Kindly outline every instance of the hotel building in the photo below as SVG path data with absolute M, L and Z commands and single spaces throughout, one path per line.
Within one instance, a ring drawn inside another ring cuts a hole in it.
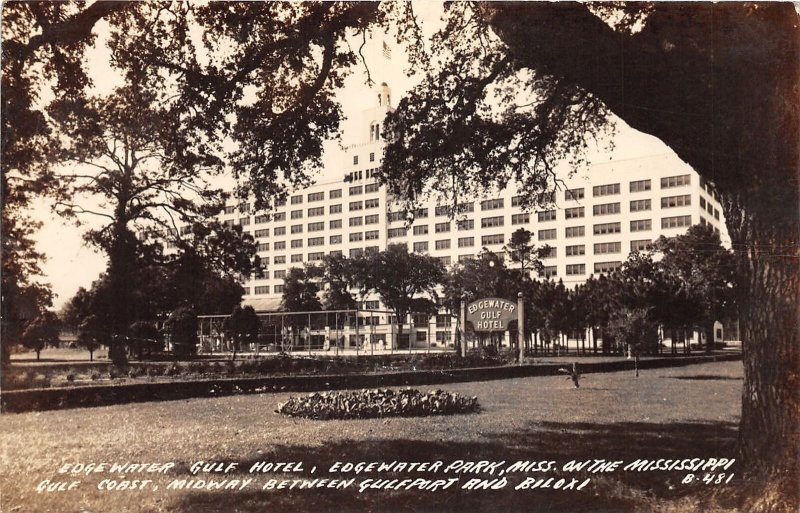
M 319 261 L 327 254 L 341 254 L 351 257 L 360 253 L 382 251 L 391 243 L 406 243 L 410 251 L 432 255 L 448 266 L 476 256 L 485 248 L 500 254 L 514 231 L 522 227 L 533 233 L 535 245 L 549 244 L 552 250 L 544 262 L 543 278 L 561 279 L 569 287 L 582 283 L 591 275 L 599 275 L 617 269 L 632 251 L 642 249 L 661 235 L 674 236 L 683 233 L 693 224 L 708 224 L 718 231 L 724 231 L 719 198 L 713 187 L 687 166 L 668 154 L 590 165 L 587 172 L 562 177 L 564 186 L 554 199 L 555 209 L 526 213 L 520 206 L 518 191 L 511 187 L 492 196 L 465 202 L 463 217 L 450 221 L 447 207 L 431 201 L 421 203 L 412 225 L 407 226 L 404 213 L 396 208 L 387 192 L 374 178 L 382 157 L 381 123 L 391 104 L 390 89 L 382 83 L 374 107 L 363 111 L 354 123 L 362 129 L 344 136 L 351 138 L 335 179 L 321 180 L 307 188 L 293 191 L 287 201 L 268 212 L 250 212 L 250 205 L 228 205 L 221 219 L 230 225 L 239 224 L 255 237 L 264 271 L 263 278 L 246 280 L 244 302 L 263 312 L 278 310 L 283 290 L 283 280 L 289 268 Z M 366 309 L 385 309 L 375 297 L 361 305 Z

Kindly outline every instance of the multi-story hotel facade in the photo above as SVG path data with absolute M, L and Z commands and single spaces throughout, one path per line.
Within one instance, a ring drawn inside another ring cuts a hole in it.
M 287 201 L 266 212 L 250 212 L 249 205 L 228 205 L 221 219 L 228 224 L 239 224 L 256 239 L 264 277 L 245 281 L 245 302 L 262 305 L 262 311 L 277 307 L 283 292 L 283 280 L 289 268 L 319 262 L 327 253 L 354 256 L 358 253 L 384 250 L 391 243 L 405 243 L 411 251 L 438 257 L 448 266 L 478 255 L 484 248 L 500 254 L 514 231 L 522 227 L 533 233 L 535 243 L 553 248 L 545 260 L 543 278 L 560 279 L 569 287 L 583 282 L 591 275 L 606 273 L 618 268 L 631 252 L 643 248 L 661 235 L 676 236 L 694 224 L 708 224 L 718 231 L 724 230 L 719 198 L 711 185 L 703 181 L 695 171 L 669 154 L 592 164 L 586 172 L 560 177 L 564 188 L 556 192 L 553 209 L 527 212 L 520 206 L 519 191 L 512 186 L 493 195 L 464 202 L 458 219 L 450 219 L 448 205 L 437 205 L 433 199 L 420 203 L 412 225 L 375 178 L 382 156 L 380 125 L 391 103 L 389 87 L 381 85 L 375 107 L 363 111 L 354 123 L 362 129 L 349 137 L 353 143 L 346 147 L 345 162 L 338 162 L 336 178 L 320 180 L 305 189 L 293 191 Z M 377 301 L 369 301 L 370 306 L 377 308 Z

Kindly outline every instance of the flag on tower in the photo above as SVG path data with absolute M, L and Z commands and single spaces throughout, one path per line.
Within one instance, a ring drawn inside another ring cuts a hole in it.
M 391 48 L 387 45 L 385 41 L 383 41 L 382 44 L 382 49 L 383 55 L 387 60 L 391 60 Z

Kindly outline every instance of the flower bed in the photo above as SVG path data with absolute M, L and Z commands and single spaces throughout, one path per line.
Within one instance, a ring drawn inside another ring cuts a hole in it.
M 293 397 L 280 405 L 276 412 L 291 416 L 322 420 L 339 419 L 380 418 L 394 416 L 422 416 L 469 413 L 479 411 L 477 397 L 468 398 L 458 394 L 437 390 L 426 393 L 408 387 L 395 391 L 388 389 L 374 389 L 351 392 L 332 391 L 311 393 L 306 396 Z

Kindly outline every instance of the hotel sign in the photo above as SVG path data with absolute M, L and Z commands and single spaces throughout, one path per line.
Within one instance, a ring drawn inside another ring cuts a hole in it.
M 470 303 L 467 307 L 466 316 L 466 320 L 472 323 L 474 331 L 481 332 L 507 331 L 509 322 L 517 319 L 517 305 L 513 302 L 504 299 L 496 298 L 485 298 Z

